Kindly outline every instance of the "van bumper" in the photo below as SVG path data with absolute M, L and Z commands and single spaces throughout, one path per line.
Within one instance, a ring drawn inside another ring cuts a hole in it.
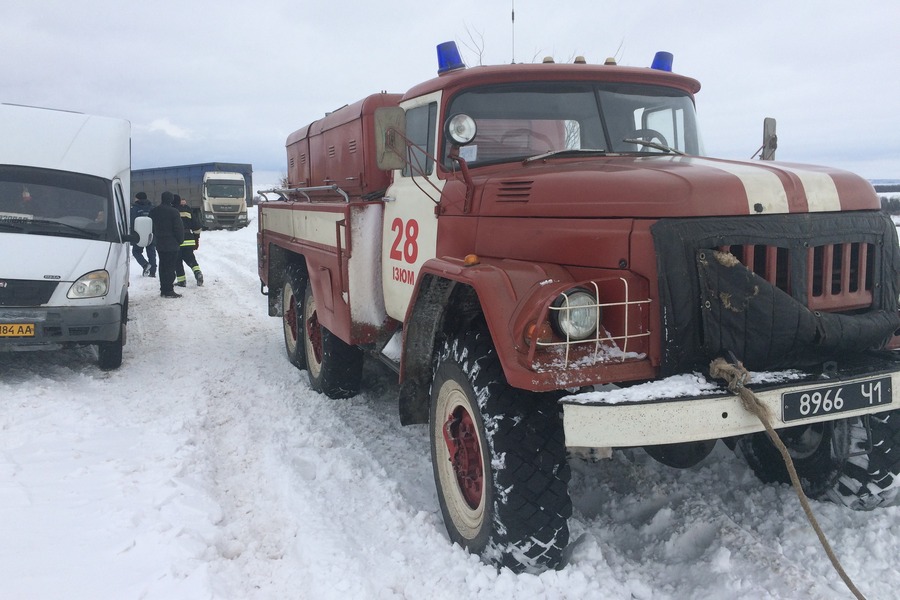
M 0 350 L 13 350 L 19 347 L 58 344 L 87 344 L 117 340 L 120 336 L 122 309 L 121 304 L 81 307 L 70 306 L 58 307 L 18 308 L 0 307 L 0 326 L 16 326 L 1 328 L 7 330 L 0 337 Z

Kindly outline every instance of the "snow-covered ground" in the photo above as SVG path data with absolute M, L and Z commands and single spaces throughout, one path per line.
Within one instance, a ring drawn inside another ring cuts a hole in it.
M 0 354 L 0 597 L 13 599 L 467 599 L 471 598 L 568 599 L 846 598 L 851 596 L 824 556 L 791 487 L 759 484 L 748 468 L 722 445 L 696 468 L 680 471 L 657 464 L 641 450 L 615 452 L 611 460 L 597 463 L 573 461 L 572 549 L 567 568 L 538 576 L 496 571 L 448 542 L 435 495 L 425 426 L 400 427 L 392 379 L 374 364 L 368 365 L 362 394 L 340 402 L 309 391 L 305 375 L 290 365 L 284 354 L 280 319 L 268 317 L 256 272 L 255 207 L 251 226 L 238 232 L 205 232 L 198 257 L 207 280 L 202 289 L 190 283 L 181 300 L 160 299 L 156 281 L 133 270 L 129 331 L 123 368 L 110 374 L 97 370 L 92 349 Z M 829 503 L 813 502 L 813 509 L 850 576 L 870 599 L 896 599 L 900 585 L 900 507 L 859 514 Z

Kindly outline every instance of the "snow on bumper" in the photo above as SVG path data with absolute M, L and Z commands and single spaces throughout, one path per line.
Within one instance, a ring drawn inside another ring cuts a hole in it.
M 562 399 L 566 445 L 571 448 L 615 448 L 688 442 L 723 438 L 762 431 L 764 427 L 757 417 L 743 408 L 739 397 L 726 391 L 705 393 L 688 397 L 614 403 L 584 403 L 583 395 L 569 396 Z M 771 412 L 775 429 L 877 413 L 900 408 L 900 369 L 852 377 L 842 377 L 764 386 L 756 390 L 751 383 L 748 387 Z M 835 398 L 840 398 L 840 410 L 835 408 Z

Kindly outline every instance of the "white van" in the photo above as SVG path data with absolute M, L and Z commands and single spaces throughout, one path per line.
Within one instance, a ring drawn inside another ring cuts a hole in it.
M 150 240 L 146 220 L 135 227 L 143 232 L 140 237 L 129 230 L 130 188 L 130 122 L 64 111 L 14 105 L 0 104 L 0 350 L 52 349 L 72 345 L 96 344 L 100 368 L 107 370 L 120 367 L 126 336 L 130 253 L 129 241 L 144 245 Z

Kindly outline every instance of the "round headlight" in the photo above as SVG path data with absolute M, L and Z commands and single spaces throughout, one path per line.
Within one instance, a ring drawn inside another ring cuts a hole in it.
M 580 289 L 575 289 L 562 294 L 552 303 L 551 316 L 551 322 L 554 328 L 559 335 L 568 339 L 582 340 L 594 334 L 597 329 L 600 313 L 596 298 L 586 290 Z
M 477 127 L 474 119 L 468 115 L 464 114 L 457 114 L 450 118 L 447 124 L 447 131 L 448 135 L 454 144 L 461 145 L 467 144 L 473 140 L 476 134 Z

